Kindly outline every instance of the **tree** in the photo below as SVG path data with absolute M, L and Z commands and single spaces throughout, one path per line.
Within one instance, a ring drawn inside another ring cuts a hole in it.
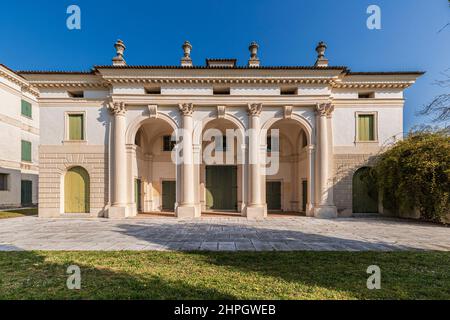
M 435 122 L 444 124 L 444 126 L 449 127 L 450 115 L 450 93 L 443 93 L 434 98 L 434 100 L 423 108 L 419 113 L 421 115 L 427 115 L 432 116 L 432 120 Z M 450 74 L 445 74 L 447 78 L 443 80 L 439 80 L 434 83 L 444 88 L 450 88 Z
M 379 156 L 372 170 L 378 187 L 383 198 L 383 206 L 394 214 L 414 210 L 420 210 L 421 219 L 432 221 L 441 222 L 450 214 L 450 131 L 446 129 L 437 131 L 416 131 L 409 133 L 405 139 L 397 143 Z

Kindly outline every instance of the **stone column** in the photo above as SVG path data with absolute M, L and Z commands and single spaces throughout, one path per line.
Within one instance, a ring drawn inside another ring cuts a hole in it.
M 316 111 L 317 111 L 318 155 L 318 159 L 316 169 L 316 198 L 314 212 L 314 217 L 325 218 L 332 218 L 337 217 L 337 211 L 335 206 L 334 206 L 332 194 L 333 193 L 330 174 L 330 161 L 332 161 L 332 157 L 330 145 L 333 142 L 329 139 L 328 124 L 328 119 L 331 115 L 334 109 L 333 105 L 328 103 L 318 105 Z
M 182 142 L 183 154 L 181 166 L 181 201 L 177 209 L 177 217 L 181 218 L 190 217 L 196 217 L 200 215 L 195 206 L 194 187 L 195 189 L 194 180 L 193 141 L 193 135 L 193 104 L 180 104 L 179 107 L 182 118 L 183 125 Z
M 307 186 L 308 190 L 307 195 L 307 202 L 306 215 L 310 217 L 314 216 L 314 212 L 313 207 L 314 209 L 315 195 L 315 158 L 316 160 L 315 153 L 315 149 L 314 145 L 309 145 L 307 149 L 307 159 L 308 164 L 307 181 L 308 185 Z
M 114 118 L 112 152 L 111 152 L 113 167 L 111 181 L 112 179 L 112 206 L 109 210 L 108 215 L 109 218 L 125 218 L 127 215 L 127 171 L 126 169 L 127 165 L 126 160 L 127 158 L 125 141 L 126 127 L 126 105 L 122 102 L 112 102 L 107 106 Z
M 248 106 L 249 124 L 250 129 L 249 138 L 249 161 L 248 165 L 249 171 L 249 201 L 247 205 L 246 212 L 247 218 L 252 219 L 262 219 L 267 215 L 264 204 L 262 200 L 262 183 L 263 181 L 261 171 L 261 167 L 259 159 L 260 145 L 260 130 L 261 132 L 260 116 L 262 109 L 262 104 L 251 104 Z

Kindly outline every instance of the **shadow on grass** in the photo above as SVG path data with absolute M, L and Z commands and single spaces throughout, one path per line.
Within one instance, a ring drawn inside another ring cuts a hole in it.
M 0 300 L 22 299 L 29 300 L 64 299 L 118 299 L 122 300 L 135 299 L 168 299 L 172 300 L 183 299 L 235 299 L 236 297 L 211 288 L 205 287 L 174 278 L 169 279 L 154 273 L 148 274 L 136 273 L 132 266 L 139 261 L 132 253 L 120 252 L 15 252 L 0 252 Z M 68 277 L 67 268 L 72 265 L 77 265 L 81 268 L 82 290 L 69 290 L 66 284 Z M 152 267 L 150 262 L 145 268 Z

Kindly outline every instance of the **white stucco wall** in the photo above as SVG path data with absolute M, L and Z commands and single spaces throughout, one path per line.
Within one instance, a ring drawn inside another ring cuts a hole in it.
M 381 146 L 392 139 L 393 135 L 400 139 L 403 135 L 403 108 L 399 106 L 381 106 L 376 106 L 374 102 L 374 106 L 348 107 L 337 107 L 333 114 L 333 140 L 334 146 L 355 146 L 356 128 L 356 112 L 376 112 L 378 119 L 378 145 Z

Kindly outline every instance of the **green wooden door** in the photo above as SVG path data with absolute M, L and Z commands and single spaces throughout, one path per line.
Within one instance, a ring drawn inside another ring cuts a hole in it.
M 206 206 L 208 210 L 214 210 L 237 211 L 237 166 L 206 166 Z
M 142 211 L 142 193 L 141 189 L 142 183 L 140 179 L 135 179 L 135 201 L 138 213 Z
M 308 195 L 308 185 L 307 180 L 303 180 L 302 183 L 302 208 L 303 212 L 306 212 Z
M 86 170 L 80 167 L 76 167 L 71 169 L 66 173 L 64 181 L 65 212 L 68 213 L 90 213 L 90 184 L 89 175 Z
M 280 211 L 281 209 L 281 182 L 273 181 L 271 181 L 266 183 L 266 199 L 268 210 L 273 211 Z
M 21 205 L 24 206 L 31 205 L 32 203 L 32 181 L 24 180 L 22 180 L 21 183 Z
M 370 176 L 370 168 L 361 168 L 354 173 L 353 180 L 353 213 L 378 213 L 378 193 L 375 184 L 373 180 Z
M 176 182 L 174 181 L 163 181 L 162 184 L 162 209 L 165 211 L 174 211 L 175 207 L 176 197 Z

